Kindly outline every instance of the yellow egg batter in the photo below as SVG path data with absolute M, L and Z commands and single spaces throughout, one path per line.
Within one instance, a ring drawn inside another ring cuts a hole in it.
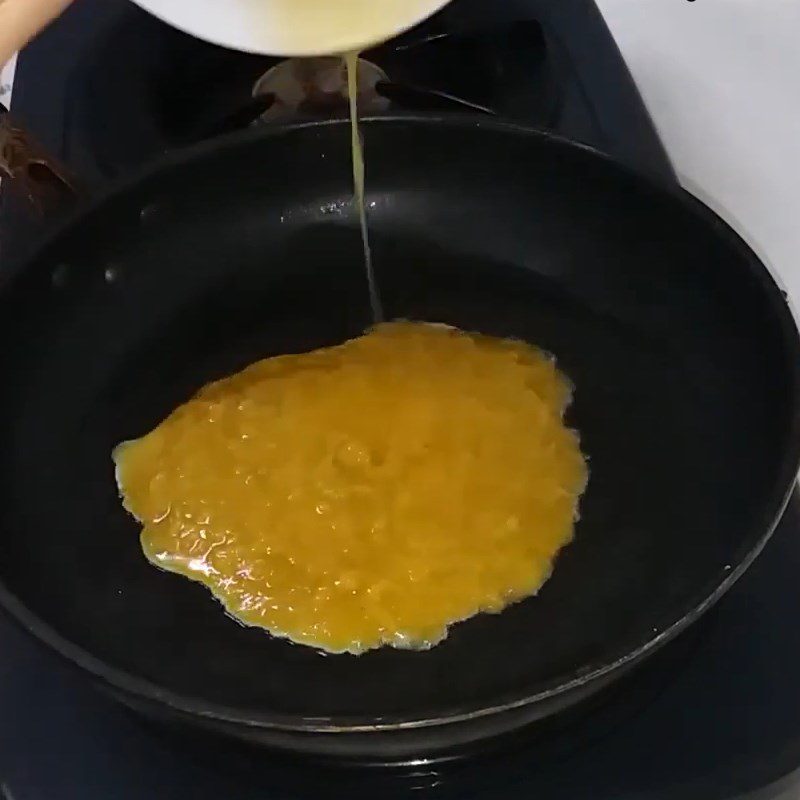
M 588 480 L 577 436 L 561 420 L 571 394 L 570 384 L 547 355 L 524 343 L 468 334 L 444 326 L 401 322 L 380 325 L 365 335 L 336 347 L 264 360 L 231 377 L 209 385 L 143 438 L 120 445 L 113 454 L 125 507 L 143 523 L 141 544 L 150 562 L 205 584 L 238 621 L 332 652 L 360 653 L 384 644 L 421 650 L 442 641 L 450 624 L 484 611 L 494 613 L 536 592 L 549 577 L 555 555 L 572 537 L 578 499 Z

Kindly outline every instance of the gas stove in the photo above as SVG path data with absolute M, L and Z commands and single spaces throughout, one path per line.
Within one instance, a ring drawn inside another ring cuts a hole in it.
M 288 798 L 391 795 L 466 798 L 576 798 L 728 800 L 771 783 L 800 765 L 800 630 L 783 622 L 794 617 L 793 589 L 800 558 L 800 500 L 796 496 L 761 559 L 709 616 L 592 704 L 449 763 L 419 761 L 340 770 L 289 763 L 285 758 L 235 751 L 146 727 L 0 618 L 0 787 L 14 800 L 61 798 Z M 94 193 L 172 150 L 249 125 L 267 125 L 283 118 L 342 114 L 330 61 L 315 65 L 310 81 L 323 97 L 310 104 L 296 85 L 309 83 L 306 65 L 225 51 L 167 27 L 124 0 L 78 0 L 69 12 L 21 55 L 15 79 L 12 112 L 19 123 Z M 592 0 L 504 0 L 456 0 L 444 12 L 402 37 L 364 54 L 365 112 L 398 114 L 423 111 L 495 115 L 583 141 L 664 182 L 674 182 L 674 173 L 621 57 Z M 0 266 L 25 254 L 47 224 L 6 194 L 0 206 Z

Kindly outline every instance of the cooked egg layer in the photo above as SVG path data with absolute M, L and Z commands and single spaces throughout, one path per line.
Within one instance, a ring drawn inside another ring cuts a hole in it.
M 536 593 L 551 573 L 555 555 L 572 537 L 578 499 L 587 484 L 587 469 L 576 434 L 562 423 L 571 394 L 571 385 L 546 354 L 525 343 L 468 334 L 444 326 L 401 322 L 379 325 L 365 335 L 335 347 L 263 360 L 228 378 L 207 386 L 147 435 L 115 449 L 118 482 L 125 506 L 142 524 L 141 545 L 151 563 L 205 584 L 238 621 L 325 651 L 359 653 L 385 644 L 422 650 L 444 639 L 450 624 L 483 612 L 498 613 L 511 603 Z

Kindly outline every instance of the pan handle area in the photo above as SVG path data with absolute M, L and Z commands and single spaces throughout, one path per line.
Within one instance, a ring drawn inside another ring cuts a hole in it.
M 25 199 L 30 210 L 43 216 L 76 204 L 82 196 L 76 180 L 57 159 L 53 157 L 16 122 L 6 107 L 0 104 L 0 179 L 8 184 L 10 191 Z

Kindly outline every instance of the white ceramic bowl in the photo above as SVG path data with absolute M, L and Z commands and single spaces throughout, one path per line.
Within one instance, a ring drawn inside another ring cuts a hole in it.
M 171 25 L 204 40 L 242 51 L 264 54 L 292 56 L 310 56 L 334 54 L 363 49 L 393 37 L 420 22 L 447 4 L 450 0 L 134 0 L 140 6 Z

